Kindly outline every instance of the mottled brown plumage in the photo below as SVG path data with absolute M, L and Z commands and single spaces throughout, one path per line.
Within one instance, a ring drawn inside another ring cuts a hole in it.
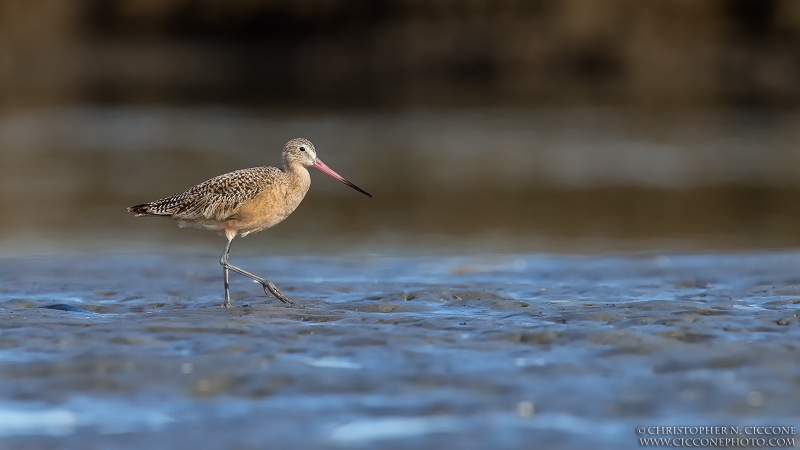
M 283 149 L 281 169 L 273 167 L 259 167 L 239 170 L 215 177 L 179 193 L 148 203 L 131 206 L 128 210 L 137 216 L 170 217 L 178 221 L 181 227 L 189 226 L 212 230 L 224 235 L 227 240 L 225 250 L 220 261 L 224 269 L 225 295 L 224 307 L 230 307 L 228 270 L 232 270 L 260 282 L 266 291 L 270 292 L 283 302 L 292 303 L 271 282 L 229 264 L 228 257 L 231 242 L 238 235 L 242 236 L 267 229 L 281 222 L 296 209 L 309 189 L 311 181 L 307 168 L 313 166 L 353 188 L 371 197 L 372 195 L 338 175 L 318 159 L 313 144 L 306 139 L 298 138 L 288 142 Z

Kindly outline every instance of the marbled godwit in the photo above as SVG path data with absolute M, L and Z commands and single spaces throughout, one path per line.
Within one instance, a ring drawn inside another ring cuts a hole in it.
M 216 231 L 227 239 L 220 263 L 223 267 L 225 295 L 223 307 L 230 308 L 229 270 L 250 278 L 262 284 L 265 293 L 269 292 L 284 303 L 293 303 L 269 281 L 230 264 L 228 260 L 232 240 L 238 235 L 244 236 L 267 229 L 281 222 L 297 208 L 310 187 L 310 175 L 307 168 L 312 166 L 372 198 L 369 193 L 339 175 L 318 159 L 313 144 L 306 139 L 298 138 L 290 141 L 285 145 L 282 154 L 282 168 L 260 167 L 239 170 L 215 177 L 177 194 L 152 202 L 132 206 L 127 209 L 137 216 L 170 217 L 178 221 L 181 227 L 194 227 Z

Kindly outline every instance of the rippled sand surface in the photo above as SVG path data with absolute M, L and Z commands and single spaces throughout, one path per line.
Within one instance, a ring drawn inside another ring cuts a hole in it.
M 260 286 L 240 277 L 233 278 L 234 309 L 222 310 L 221 270 L 214 258 L 117 256 L 0 259 L 0 448 L 80 448 L 151 449 L 198 448 L 330 448 L 376 446 L 383 448 L 573 448 L 584 445 L 601 448 L 638 448 L 637 425 L 797 425 L 800 410 L 800 253 L 703 255 L 602 257 L 500 256 L 465 258 L 364 257 L 342 258 L 234 258 L 234 264 L 270 278 L 297 303 L 289 307 L 260 293 Z

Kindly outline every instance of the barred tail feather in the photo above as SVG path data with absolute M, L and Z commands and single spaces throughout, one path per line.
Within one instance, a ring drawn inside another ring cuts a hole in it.
M 135 214 L 137 217 L 140 216 L 163 215 L 153 211 L 151 208 L 153 206 L 152 203 L 145 203 L 131 206 L 127 208 L 128 211 Z

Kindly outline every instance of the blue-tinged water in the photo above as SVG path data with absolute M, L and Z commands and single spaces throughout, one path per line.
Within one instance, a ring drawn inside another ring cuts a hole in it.
M 223 310 L 221 270 L 214 256 L 118 256 L 15 258 L 0 259 L 0 443 L 11 448 L 216 448 L 259 447 L 266 443 L 277 448 L 512 448 L 639 447 L 637 426 L 796 425 L 800 420 L 800 346 L 800 253 L 598 256 L 509 255 L 470 257 L 233 257 L 233 263 L 270 279 L 296 302 L 290 307 L 264 295 L 259 285 L 240 277 L 232 277 L 233 309 Z M 50 305 L 73 305 L 84 310 L 46 309 Z

